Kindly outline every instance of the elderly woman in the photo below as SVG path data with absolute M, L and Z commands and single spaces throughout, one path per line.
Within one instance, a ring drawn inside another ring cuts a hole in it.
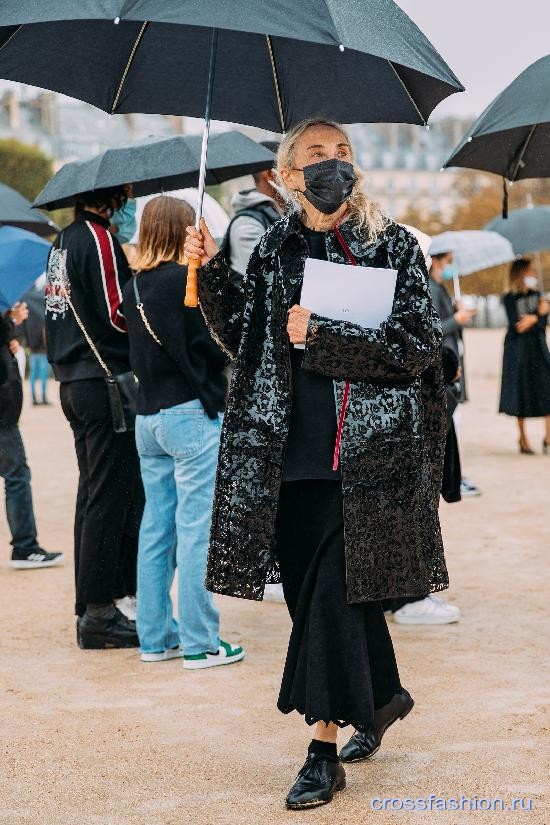
M 189 226 L 185 253 L 200 258 L 199 297 L 209 328 L 236 363 L 222 434 L 206 586 L 218 593 L 260 600 L 266 583 L 281 580 L 293 624 L 278 704 L 282 712 L 298 711 L 315 730 L 306 761 L 288 795 L 287 807 L 297 809 L 326 803 L 346 785 L 343 763 L 368 759 L 379 747 L 386 728 L 411 710 L 414 700 L 402 687 L 380 599 L 438 591 L 448 584 L 438 517 L 438 504 L 445 433 L 445 402 L 441 371 L 441 326 L 431 304 L 423 255 L 414 238 L 403 228 L 387 220 L 362 192 L 349 138 L 340 125 L 324 121 L 304 121 L 281 141 L 277 170 L 294 206 L 265 234 L 251 256 L 241 292 L 231 285 L 227 265 L 203 221 L 200 233 Z M 392 314 L 380 328 L 371 329 L 312 313 L 299 303 L 306 258 L 398 270 Z M 336 744 L 338 728 L 350 724 L 357 730 L 338 756 Z

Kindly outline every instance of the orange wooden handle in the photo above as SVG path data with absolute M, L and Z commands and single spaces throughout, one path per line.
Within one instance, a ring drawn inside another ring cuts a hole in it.
M 187 280 L 184 304 L 187 307 L 198 307 L 198 294 L 197 271 L 200 266 L 200 260 L 197 258 L 190 258 L 188 262 Z

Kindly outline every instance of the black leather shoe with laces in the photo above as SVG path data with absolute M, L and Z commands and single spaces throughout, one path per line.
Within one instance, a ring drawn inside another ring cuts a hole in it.
M 112 616 L 107 618 L 91 616 L 87 613 L 77 621 L 77 638 L 80 648 L 85 649 L 124 648 L 139 647 L 139 640 L 137 635 L 135 623 L 122 614 L 119 610 L 115 609 Z
M 332 801 L 334 793 L 344 789 L 346 785 L 346 776 L 344 768 L 340 760 L 309 752 L 308 757 L 286 799 L 286 804 L 289 809 L 303 809 L 323 805 Z
M 395 694 L 390 702 L 375 712 L 374 717 L 374 727 L 368 731 L 354 733 L 348 742 L 341 750 L 339 756 L 342 761 L 346 763 L 361 761 L 372 757 L 379 749 L 385 731 L 398 719 L 403 719 L 413 709 L 414 701 L 408 692 L 403 688 L 400 693 Z

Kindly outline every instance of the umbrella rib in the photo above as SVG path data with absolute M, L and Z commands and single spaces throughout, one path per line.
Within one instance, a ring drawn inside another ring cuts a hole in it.
M 532 138 L 538 124 L 533 124 L 525 140 L 516 163 L 514 169 L 512 177 L 508 179 L 512 182 L 514 182 L 518 173 L 519 169 Z
M 111 109 L 111 114 L 114 113 L 120 97 L 122 89 L 127 77 L 128 73 L 146 29 L 149 24 L 149 21 L 145 21 L 142 26 L 131 51 L 119 85 Z
M 387 59 L 388 64 L 390 65 L 405 91 L 419 116 L 424 126 L 427 126 L 427 122 L 415 101 L 412 95 L 408 89 L 404 81 L 398 72 L 394 64 L 391 60 Z
M 277 69 L 270 35 L 266 35 L 266 39 L 271 63 L 273 77 L 276 94 L 282 133 L 284 134 L 286 131 L 280 89 L 278 73 Z
M 13 39 L 19 32 L 23 27 L 23 23 L 21 25 L 17 26 L 16 30 L 12 33 L 8 39 L 4 42 L 0 48 L 1 52 Z

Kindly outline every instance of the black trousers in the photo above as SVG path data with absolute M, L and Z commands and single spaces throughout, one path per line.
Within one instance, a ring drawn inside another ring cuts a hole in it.
M 401 688 L 393 647 L 380 601 L 349 605 L 347 597 L 342 490 L 340 481 L 307 480 L 282 483 L 277 520 L 276 549 L 285 596 L 293 624 L 278 703 L 278 709 L 285 713 L 295 710 L 303 714 L 308 724 L 331 721 L 341 726 L 349 724 L 360 730 L 370 729 L 374 720 L 374 710 L 383 707 Z
M 143 510 L 144 500 L 134 433 L 116 434 L 113 430 L 106 385 L 103 378 L 61 383 L 60 395 L 63 411 L 72 428 L 79 471 L 79 477 L 74 528 L 74 545 L 77 615 L 83 615 L 87 604 L 107 604 L 118 598 L 135 594 L 138 534 Z

